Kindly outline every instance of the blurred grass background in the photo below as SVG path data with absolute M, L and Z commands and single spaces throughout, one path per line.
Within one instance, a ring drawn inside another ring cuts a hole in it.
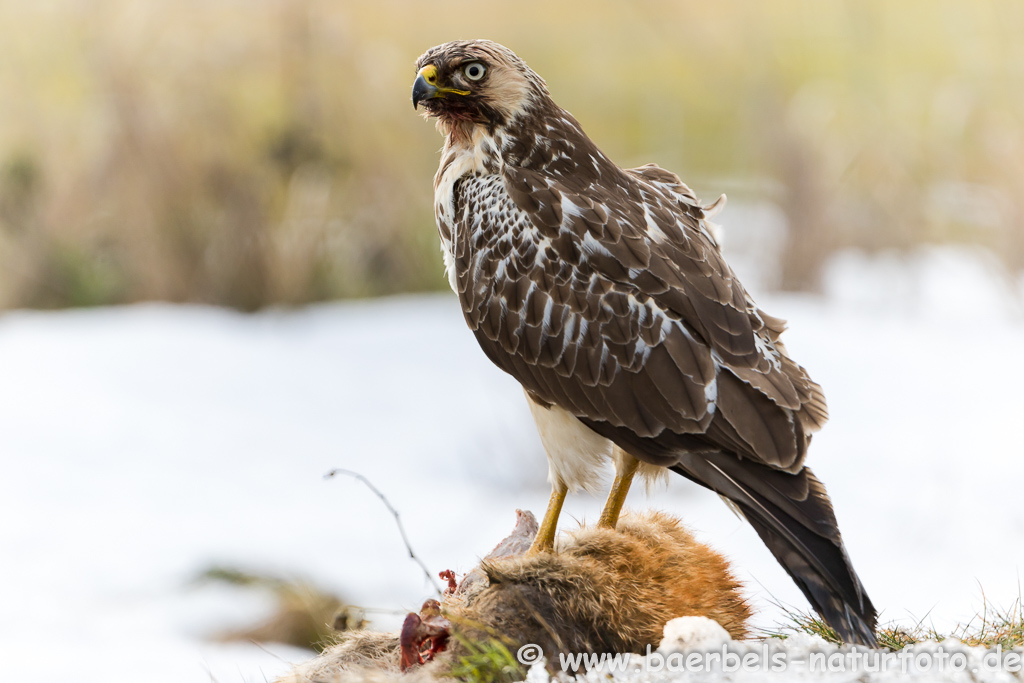
M 997 252 L 1009 274 L 1024 268 L 1024 5 L 1013 0 L 801 0 L 693 2 L 542 1 L 488 2 L 388 0 L 360 3 L 299 0 L 36 0 L 0 5 L 0 308 L 87 306 L 155 299 L 219 304 L 242 309 L 445 288 L 432 212 L 432 178 L 442 140 L 409 105 L 414 60 L 427 47 L 456 38 L 487 37 L 509 45 L 546 79 L 557 102 L 574 113 L 597 143 L 622 166 L 654 162 L 677 172 L 707 201 L 726 191 L 732 202 L 769 208 L 786 229 L 765 287 L 816 291 L 829 255 L 843 247 L 904 250 L 928 241 L 978 244 Z M 737 215 L 727 210 L 720 221 L 731 231 Z

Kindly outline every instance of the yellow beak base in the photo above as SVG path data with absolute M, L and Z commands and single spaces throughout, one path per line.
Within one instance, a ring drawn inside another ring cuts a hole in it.
M 414 82 L 412 96 L 414 110 L 420 101 L 429 99 L 442 98 L 448 95 L 456 95 L 465 96 L 472 93 L 468 90 L 440 87 L 438 83 L 438 77 L 437 68 L 433 65 L 425 65 L 418 73 Z

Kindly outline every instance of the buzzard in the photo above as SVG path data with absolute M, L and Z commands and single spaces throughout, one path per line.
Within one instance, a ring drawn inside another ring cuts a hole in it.
M 553 101 L 544 81 L 509 49 L 488 40 L 450 42 L 427 50 L 418 60 L 411 100 L 433 118 L 446 140 L 434 182 L 436 217 L 448 279 L 460 302 L 466 320 L 487 358 L 522 384 L 548 457 L 552 496 L 531 552 L 551 551 L 559 514 L 567 491 L 596 489 L 604 463 L 613 461 L 616 475 L 599 523 L 614 528 L 633 476 L 656 477 L 670 470 L 718 493 L 751 524 L 821 616 L 849 643 L 875 645 L 876 612 L 847 556 L 826 489 L 804 463 L 811 437 L 828 419 L 823 391 L 787 353 L 780 339 L 786 323 L 759 310 L 722 257 L 711 221 L 725 199 L 704 206 L 677 176 L 654 165 L 622 170 L 589 139 L 575 119 Z

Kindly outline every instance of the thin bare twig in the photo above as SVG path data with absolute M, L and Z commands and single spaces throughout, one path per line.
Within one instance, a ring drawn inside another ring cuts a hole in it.
M 323 478 L 329 479 L 339 474 L 345 475 L 359 480 L 381 499 L 384 504 L 394 517 L 402 539 L 410 556 L 420 567 L 439 597 L 443 596 L 440 586 L 436 582 L 433 575 L 415 553 L 407 536 L 398 511 L 392 505 L 384 494 L 378 489 L 363 475 L 354 471 L 339 468 L 330 470 Z

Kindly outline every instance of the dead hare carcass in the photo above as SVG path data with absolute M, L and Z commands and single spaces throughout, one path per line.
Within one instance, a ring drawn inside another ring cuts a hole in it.
M 401 674 L 402 663 L 429 651 L 430 642 L 417 642 L 403 650 L 400 633 L 347 632 L 339 643 L 281 679 L 280 683 L 334 683 L 341 681 L 429 680 L 449 670 L 466 652 L 467 643 L 484 642 L 497 637 L 514 653 L 523 644 L 532 643 L 541 646 L 548 662 L 558 662 L 558 652 L 640 653 L 659 644 L 665 623 L 680 616 L 705 616 L 719 623 L 735 640 L 746 637 L 750 609 L 724 557 L 697 540 L 675 517 L 659 512 L 624 514 L 616 529 L 586 526 L 561 535 L 555 553 L 524 554 L 536 532 L 536 522 L 530 513 L 520 513 L 516 529 L 442 600 L 441 611 L 452 632 L 432 661 Z

